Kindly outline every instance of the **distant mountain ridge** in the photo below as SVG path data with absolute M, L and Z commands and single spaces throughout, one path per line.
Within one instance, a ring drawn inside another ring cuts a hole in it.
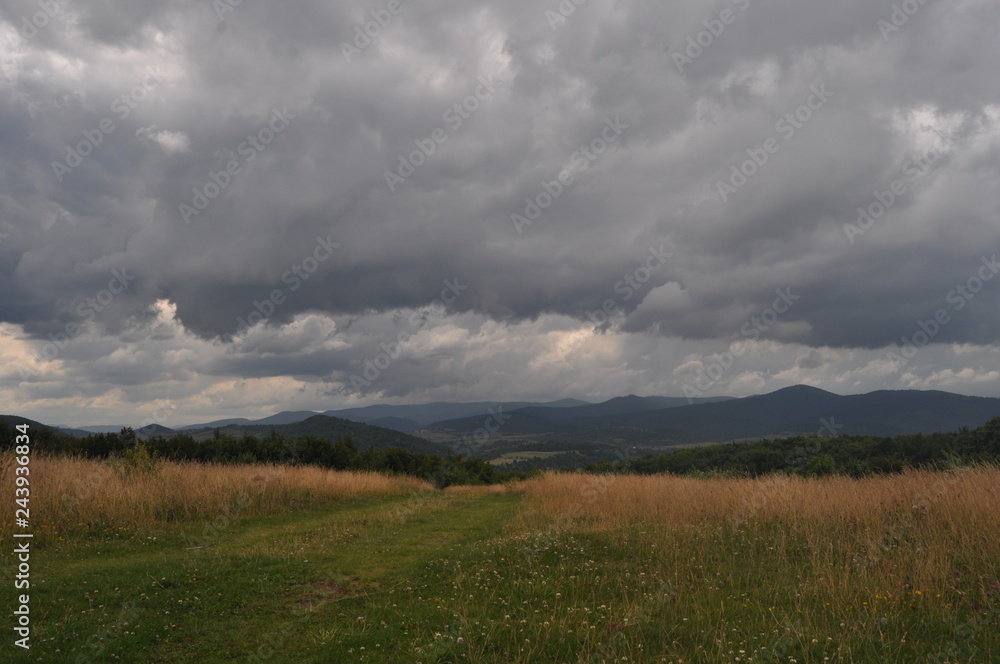
M 501 409 L 507 411 L 530 407 L 543 407 L 560 409 L 589 404 L 587 402 L 575 399 L 563 399 L 558 401 L 542 403 L 534 402 L 501 402 L 495 401 L 462 403 L 446 402 L 436 402 L 418 405 L 376 405 L 365 407 L 325 411 L 324 414 L 368 423 L 386 422 L 381 425 L 395 428 L 394 424 L 400 426 L 415 426 L 411 431 L 442 421 L 470 417 L 486 418 L 491 410 Z
M 313 436 L 333 442 L 344 436 L 351 436 L 360 450 L 372 447 L 380 449 L 399 448 L 422 454 L 446 454 L 449 448 L 444 445 L 398 431 L 320 414 L 315 414 L 305 420 L 283 424 L 272 424 L 230 425 L 223 427 L 199 429 L 189 429 L 179 432 L 191 436 L 197 440 L 203 440 L 214 437 L 216 429 L 227 436 L 240 437 L 245 434 L 260 438 L 268 436 L 273 431 L 285 438 L 305 436 Z
M 489 424 L 488 443 L 476 448 L 487 457 L 492 447 L 546 450 L 553 444 L 565 450 L 578 446 L 629 444 L 646 448 L 809 435 L 824 429 L 826 434 L 891 435 L 955 431 L 963 427 L 975 428 L 1000 415 L 1000 399 L 966 396 L 941 391 L 885 390 L 847 396 L 801 385 L 743 398 L 719 397 L 701 399 L 692 404 L 685 398 L 630 395 L 593 403 L 570 399 L 550 403 L 516 402 L 433 403 L 420 405 L 380 405 L 315 413 L 311 411 L 286 411 L 258 420 L 236 418 L 170 429 L 154 423 L 136 431 L 141 438 L 185 433 L 202 440 L 213 435 L 216 428 L 231 436 L 267 436 L 272 429 L 284 436 L 316 435 L 330 440 L 350 433 L 362 446 L 401 447 L 415 451 L 441 453 L 472 436 Z M 64 429 L 65 434 L 86 435 L 86 431 Z
M 372 447 L 379 449 L 399 448 L 422 454 L 445 454 L 450 450 L 447 446 L 401 432 L 323 415 L 317 414 L 303 421 L 288 424 L 266 425 L 231 425 L 179 431 L 157 424 L 151 424 L 135 430 L 136 435 L 141 441 L 159 437 L 168 439 L 178 435 L 186 435 L 197 441 L 203 441 L 214 437 L 216 431 L 233 438 L 241 438 L 244 434 L 261 438 L 276 432 L 286 439 L 304 436 L 312 436 L 333 442 L 345 436 L 353 437 L 356 447 L 362 450 Z M 0 421 L 9 427 L 25 423 L 35 432 L 42 430 L 54 433 L 81 437 L 119 432 L 88 432 L 77 429 L 57 428 L 26 418 L 13 415 L 0 415 Z
M 849 434 L 889 435 L 951 431 L 964 427 L 977 428 L 1000 413 L 1000 399 L 966 396 L 936 391 L 878 391 L 866 394 L 842 396 L 815 388 L 799 385 L 766 394 L 728 401 L 681 408 L 629 414 L 619 419 L 597 418 L 580 424 L 613 424 L 687 431 L 694 438 L 705 441 L 742 439 L 753 437 L 792 435 L 815 433 L 825 420 L 835 425 L 838 433 Z
M 392 429 L 404 432 L 410 432 L 439 421 L 477 415 L 485 417 L 490 409 L 501 408 L 508 410 L 531 406 L 555 408 L 566 408 L 589 403 L 575 399 L 563 399 L 551 402 L 436 402 L 414 405 L 401 405 L 379 404 L 363 407 L 327 410 L 322 412 L 312 411 L 283 411 L 262 419 L 230 418 L 175 427 L 180 431 L 209 428 L 220 428 L 233 425 L 244 426 L 299 423 L 316 415 L 324 415 Z
M 813 434 L 826 426 L 828 433 L 886 435 L 953 431 L 963 427 L 975 428 L 1000 415 L 1000 399 L 966 396 L 937 391 L 878 391 L 866 394 L 842 396 L 816 388 L 799 385 L 766 394 L 735 399 L 721 398 L 688 405 L 686 399 L 665 401 L 663 397 L 622 397 L 602 403 L 557 410 L 533 407 L 511 411 L 501 433 L 565 441 L 588 439 L 637 439 L 648 445 L 671 445 L 729 441 Z M 429 429 L 456 437 L 467 435 L 478 425 L 474 419 L 465 418 L 433 424 Z
M 584 418 L 610 417 L 633 413 L 651 411 L 732 400 L 732 397 L 712 397 L 692 399 L 681 397 L 663 397 L 659 396 L 641 397 L 633 395 L 618 397 L 596 404 L 585 404 L 568 408 L 553 409 L 544 407 L 529 407 L 513 409 L 514 413 L 530 416 L 553 422 L 570 422 L 579 421 Z
M 138 437 L 143 438 L 162 437 L 176 434 L 177 432 L 167 427 L 155 423 L 140 428 L 135 431 Z
M 59 426 L 55 428 L 70 431 L 81 431 L 87 433 L 117 433 L 127 425 L 99 425 L 97 426 L 82 426 L 73 428 L 66 426 Z

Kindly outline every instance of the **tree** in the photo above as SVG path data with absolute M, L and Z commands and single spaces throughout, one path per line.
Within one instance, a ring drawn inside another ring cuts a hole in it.
M 833 457 L 829 454 L 822 454 L 813 458 L 806 464 L 805 471 L 805 475 L 820 477 L 830 475 L 836 472 L 836 463 Z
M 120 430 L 119 435 L 121 444 L 125 447 L 129 447 L 135 445 L 137 441 L 137 437 L 136 433 L 132 427 L 125 427 Z

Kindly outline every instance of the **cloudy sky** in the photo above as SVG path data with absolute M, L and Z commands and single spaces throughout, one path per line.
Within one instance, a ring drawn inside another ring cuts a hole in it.
M 843 394 L 885 389 L 933 389 L 1000 397 L 1000 186 L 1000 4 L 988 0 L 804 3 L 791 0 L 565 1 L 549 0 L 358 0 L 284 3 L 223 0 L 1 0 L 0 13 L 0 410 L 48 422 L 84 425 L 155 419 L 168 426 L 220 417 L 257 417 L 288 409 L 327 409 L 375 403 L 578 398 L 596 401 L 624 394 L 745 396 L 803 382 Z

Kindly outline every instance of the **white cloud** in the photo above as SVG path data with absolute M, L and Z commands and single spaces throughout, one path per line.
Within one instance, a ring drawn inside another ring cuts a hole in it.
M 171 131 L 158 129 L 156 125 L 146 127 L 142 127 L 136 130 L 136 135 L 153 142 L 161 147 L 168 154 L 191 152 L 191 145 L 189 137 L 183 131 Z

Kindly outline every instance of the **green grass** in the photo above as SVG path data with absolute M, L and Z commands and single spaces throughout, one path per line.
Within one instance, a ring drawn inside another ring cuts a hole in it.
M 905 589 L 905 569 L 897 589 L 872 588 L 866 596 L 847 596 L 813 571 L 814 552 L 777 523 L 680 528 L 637 526 L 591 532 L 583 521 L 560 522 L 528 532 L 510 525 L 522 506 L 518 493 L 428 495 L 345 500 L 328 508 L 233 521 L 193 548 L 191 537 L 204 531 L 202 522 L 150 533 L 130 533 L 106 540 L 97 535 L 39 548 L 32 556 L 32 650 L 27 652 L 4 645 L 4 662 L 270 662 L 274 663 L 629 662 L 887 663 L 1000 661 L 999 596 L 975 595 L 997 575 L 980 561 L 954 561 L 959 574 L 948 588 Z M 843 560 L 844 576 L 865 574 L 855 561 Z M 845 526 L 835 539 L 848 540 L 851 531 Z
M 480 498 L 438 494 L 407 507 L 407 498 L 351 500 L 335 507 L 290 515 L 248 519 L 230 525 L 206 547 L 188 551 L 185 534 L 202 531 L 202 524 L 127 539 L 76 541 L 34 551 L 31 602 L 34 631 L 29 652 L 15 652 L 10 661 L 123 662 L 242 662 L 259 652 L 261 661 L 282 662 L 352 661 L 337 658 L 344 647 L 337 642 L 362 645 L 376 630 L 385 635 L 386 646 L 406 638 L 406 625 L 397 612 L 390 629 L 380 627 L 380 612 L 371 613 L 378 598 L 394 596 L 420 575 L 428 561 L 455 547 L 456 551 L 500 527 L 516 508 L 517 496 Z M 363 623 L 356 618 L 371 614 Z

